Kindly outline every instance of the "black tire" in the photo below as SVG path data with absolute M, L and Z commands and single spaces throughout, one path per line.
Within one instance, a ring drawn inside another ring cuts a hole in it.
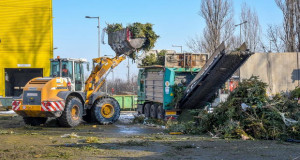
M 43 117 L 23 117 L 23 119 L 25 123 L 25 124 L 33 126 L 40 126 L 41 124 L 45 124 L 45 123 L 47 120 L 47 118 Z
M 120 115 L 120 106 L 118 102 L 113 98 L 109 97 L 111 98 L 103 98 L 96 101 L 92 108 L 92 116 L 94 120 L 100 124 L 111 124 L 115 122 L 119 119 Z
M 91 123 L 95 121 L 92 116 L 92 112 L 91 109 L 87 109 L 86 111 L 86 115 L 81 118 L 88 123 Z
M 157 118 L 157 109 L 158 105 L 156 104 L 152 104 L 150 108 L 150 117 L 153 118 Z
M 80 124 L 82 120 L 83 106 L 83 105 L 79 98 L 72 96 L 71 96 L 67 98 L 67 102 L 65 106 L 65 108 L 61 116 L 61 117 L 58 118 L 59 122 L 60 125 L 64 127 L 74 127 Z M 77 110 L 74 112 L 76 113 L 72 115 L 72 109 Z
M 165 110 L 164 110 L 162 105 L 161 105 L 157 107 L 157 119 L 159 119 L 163 120 L 165 117 Z
M 137 108 L 138 115 L 140 115 L 144 113 L 144 105 L 143 104 L 139 104 L 138 103 Z
M 150 112 L 151 104 L 150 103 L 146 103 L 144 107 L 144 113 L 145 117 L 149 118 L 150 116 Z

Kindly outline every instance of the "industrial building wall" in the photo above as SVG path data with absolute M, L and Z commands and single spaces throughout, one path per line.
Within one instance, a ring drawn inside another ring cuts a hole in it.
M 266 92 L 270 95 L 273 95 L 277 93 L 289 91 L 295 89 L 295 87 L 299 86 L 300 81 L 299 77 L 300 77 L 299 73 L 300 73 L 299 67 L 300 59 L 300 53 L 296 53 L 256 53 L 250 57 L 242 67 L 241 66 L 240 73 L 241 79 L 249 78 L 253 75 L 259 76 L 262 81 L 266 82 L 269 86 Z
M 49 59 L 53 57 L 53 40 L 52 17 L 52 0 L 1 0 L 0 5 L 0 75 L 0 96 L 4 96 L 5 92 L 5 68 L 43 68 L 43 76 L 49 76 L 50 70 L 50 63 Z

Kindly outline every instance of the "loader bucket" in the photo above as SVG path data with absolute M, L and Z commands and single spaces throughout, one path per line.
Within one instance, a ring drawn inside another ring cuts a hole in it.
M 142 47 L 145 41 L 145 38 L 132 38 L 130 30 L 127 28 L 111 33 L 108 33 L 108 43 L 115 52 L 117 57 L 123 54 L 128 55 L 132 54 L 134 52 L 138 49 Z

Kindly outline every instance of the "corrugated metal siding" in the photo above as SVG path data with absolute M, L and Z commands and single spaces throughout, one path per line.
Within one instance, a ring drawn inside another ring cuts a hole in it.
M 5 77 L 4 68 L 19 68 L 17 64 L 30 64 L 30 67 L 25 68 L 43 68 L 44 76 L 49 76 L 50 70 L 50 63 L 49 59 L 53 57 L 53 39 L 52 16 L 52 0 L 1 0 L 0 5 L 0 58 L 0 96 L 3 96 L 5 91 Z
M 163 94 L 164 77 L 164 73 L 163 71 L 153 72 L 150 71 L 146 73 L 145 84 L 146 101 L 147 100 L 153 101 L 155 102 L 159 102 L 163 103 Z

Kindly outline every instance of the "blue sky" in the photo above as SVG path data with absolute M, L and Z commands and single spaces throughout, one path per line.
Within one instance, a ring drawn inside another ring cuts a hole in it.
M 90 61 L 97 56 L 97 46 L 98 42 L 97 31 L 97 20 L 83 18 L 86 16 L 100 16 L 101 20 L 101 28 L 106 27 L 106 23 L 120 23 L 127 24 L 137 22 L 145 23 L 148 22 L 154 24 L 154 30 L 160 36 L 154 49 L 173 49 L 180 53 L 180 48 L 175 48 L 171 45 L 182 45 L 184 50 L 189 51 L 185 44 L 188 39 L 197 35 L 201 35 L 203 29 L 205 25 L 204 21 L 198 14 L 200 7 L 201 0 L 126 0 L 53 0 L 53 13 L 54 47 L 59 48 L 54 51 L 54 56 L 78 58 L 85 58 Z M 268 24 L 279 24 L 282 20 L 282 16 L 280 11 L 273 0 L 233 0 L 235 16 L 235 23 L 239 23 L 240 6 L 245 2 L 253 9 L 255 9 L 259 17 L 264 33 Z M 125 78 L 127 73 L 127 60 L 115 68 L 115 77 Z M 105 45 L 101 44 L 101 55 L 114 55 L 114 53 L 107 44 Z M 135 64 L 130 62 L 130 73 L 137 75 L 138 70 Z M 239 33 L 237 29 L 235 34 Z

